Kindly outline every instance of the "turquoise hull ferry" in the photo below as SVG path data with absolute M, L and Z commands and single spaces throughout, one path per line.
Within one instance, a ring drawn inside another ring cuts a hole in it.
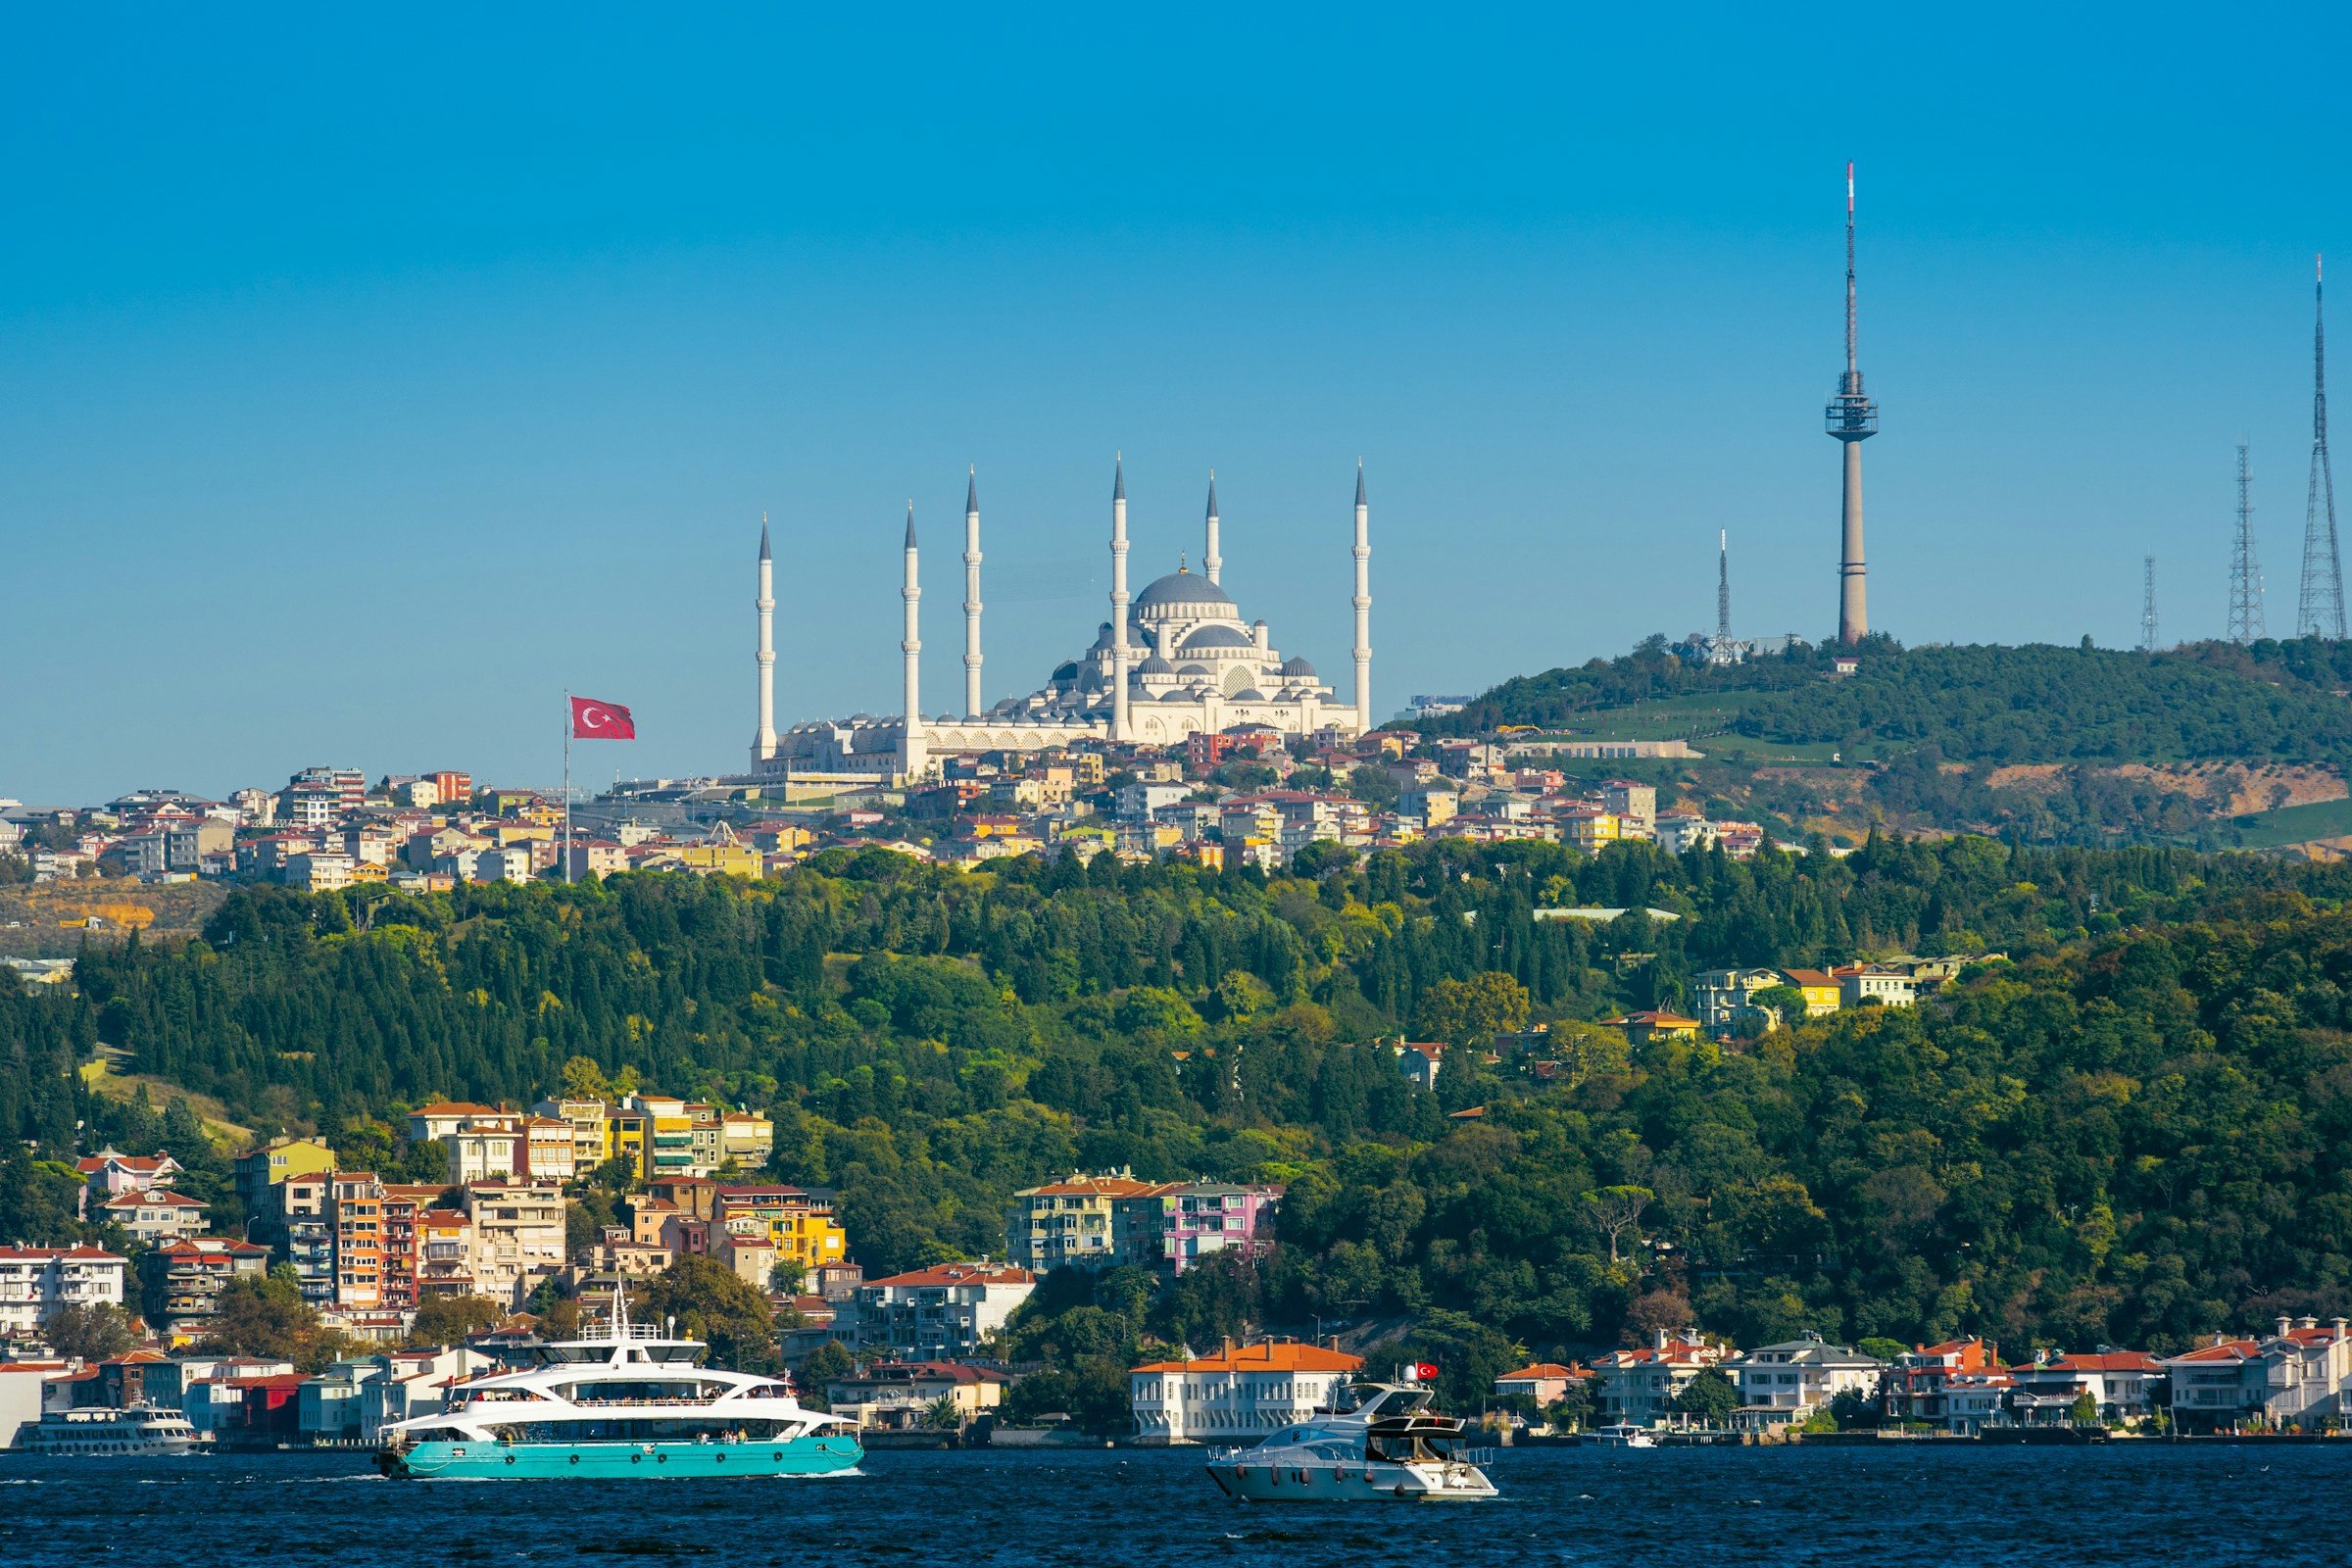
M 828 1436 L 764 1442 L 500 1443 L 430 1441 L 383 1450 L 382 1467 L 389 1475 L 416 1479 L 664 1479 L 830 1475 L 856 1467 L 862 1458 L 861 1445 L 852 1436 Z
M 377 1459 L 388 1476 L 415 1479 L 700 1479 L 827 1475 L 853 1470 L 864 1454 L 855 1431 L 828 1414 L 800 1405 L 787 1378 L 700 1366 L 704 1344 L 628 1322 L 625 1296 L 616 1292 L 612 1318 L 604 1336 L 537 1347 L 537 1364 L 471 1380 L 449 1390 L 444 1409 L 392 1424 Z

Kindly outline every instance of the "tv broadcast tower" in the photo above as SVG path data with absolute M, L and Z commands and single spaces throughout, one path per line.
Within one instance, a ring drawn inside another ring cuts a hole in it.
M 2307 504 L 2307 515 L 2296 634 L 2342 639 L 2347 635 L 2328 437 L 2325 380 L 2324 281 L 2320 260 L 2315 258 L 2315 376 L 2313 451 Z
M 1826 433 L 1843 443 L 1843 477 L 1838 641 L 1849 646 L 1867 636 L 1860 443 L 1878 432 L 1878 411 L 1866 394 L 1858 366 L 1854 244 L 1854 166 L 1850 161 L 1847 167 L 1845 370 L 1826 411 Z
M 2230 641 L 2244 646 L 2267 636 L 2264 609 L 2264 588 L 2256 554 L 2253 527 L 2247 442 L 2237 444 L 2237 514 L 2230 573 Z

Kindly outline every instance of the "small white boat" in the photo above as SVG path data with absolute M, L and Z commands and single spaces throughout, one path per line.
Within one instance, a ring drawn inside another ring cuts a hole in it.
M 1214 1450 L 1207 1472 L 1228 1496 L 1254 1501 L 1473 1500 L 1495 1497 L 1497 1491 L 1476 1461 L 1484 1455 L 1463 1446 L 1463 1423 L 1429 1411 L 1432 1391 L 1416 1382 L 1357 1384 L 1350 1390 L 1355 1402 L 1346 1410 L 1318 1411 L 1302 1424 L 1277 1432 L 1252 1447 Z
M 1626 1423 L 1619 1423 L 1594 1429 L 1589 1436 L 1588 1441 L 1599 1446 L 1634 1448 L 1654 1448 L 1658 1446 L 1656 1440 L 1648 1430 Z
M 177 1411 L 135 1406 L 126 1409 L 91 1407 L 46 1412 L 38 1422 L 20 1426 L 13 1446 L 17 1451 L 78 1456 L 176 1456 L 198 1451 L 209 1440 Z

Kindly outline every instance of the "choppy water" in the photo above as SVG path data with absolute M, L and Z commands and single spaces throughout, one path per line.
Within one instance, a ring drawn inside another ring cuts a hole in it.
M 1506 1450 L 1492 1469 L 1504 1498 L 1469 1505 L 1247 1505 L 1220 1498 L 1193 1453 L 1146 1450 L 869 1454 L 861 1472 L 818 1480 L 405 1484 L 377 1479 L 364 1454 L 71 1461 L 0 1454 L 0 1563 L 19 1568 L 116 1561 L 130 1564 L 524 1564 L 650 1558 L 704 1565 L 826 1563 L 1272 1565 L 1730 1564 L 2016 1565 L 2149 1563 L 2340 1565 L 2352 1559 L 2352 1441 L 2322 1446 L 2112 1445 L 2090 1449 L 1948 1448 Z

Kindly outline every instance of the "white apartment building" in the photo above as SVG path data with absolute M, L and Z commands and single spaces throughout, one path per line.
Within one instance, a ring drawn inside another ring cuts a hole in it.
M 1289 1424 L 1309 1418 L 1317 1408 L 1328 1408 L 1362 1370 L 1363 1358 L 1315 1345 L 1284 1341 L 1231 1348 L 1201 1359 L 1143 1364 L 1131 1371 L 1130 1392 L 1139 1436 L 1146 1444 L 1252 1443 Z
M 1593 1359 L 1595 1418 L 1597 1424 L 1627 1423 L 1639 1426 L 1657 1425 L 1671 1414 L 1672 1401 L 1700 1373 L 1724 1360 L 1725 1351 L 1721 1348 L 1658 1331 L 1651 1346 L 1615 1350 Z
M 851 1302 L 854 1312 L 843 1314 L 858 1348 L 886 1350 L 902 1361 L 940 1360 L 980 1354 L 988 1338 L 1002 1329 L 1013 1311 L 1035 1290 L 1036 1276 L 1029 1269 L 984 1261 L 948 1263 L 859 1284 Z
M 1740 1407 L 1736 1420 L 1740 1427 L 1760 1429 L 1801 1422 L 1844 1393 L 1852 1393 L 1867 1400 L 1876 1400 L 1886 1363 L 1844 1347 L 1831 1344 L 1810 1331 L 1798 1339 L 1746 1351 L 1723 1364 L 1739 1390 Z
M 474 1181 L 463 1187 L 463 1206 L 472 1223 L 472 1285 L 475 1293 L 518 1309 L 542 1279 L 562 1268 L 565 1258 L 565 1211 L 561 1186 L 509 1179 Z
M 348 887 L 353 879 L 354 861 L 351 856 L 341 851 L 319 850 L 289 855 L 285 860 L 284 877 L 287 886 L 313 891 L 331 891 Z
M 94 1247 L 63 1249 L 0 1247 L 0 1338 L 33 1338 L 44 1321 L 65 1305 L 123 1304 L 126 1259 Z

